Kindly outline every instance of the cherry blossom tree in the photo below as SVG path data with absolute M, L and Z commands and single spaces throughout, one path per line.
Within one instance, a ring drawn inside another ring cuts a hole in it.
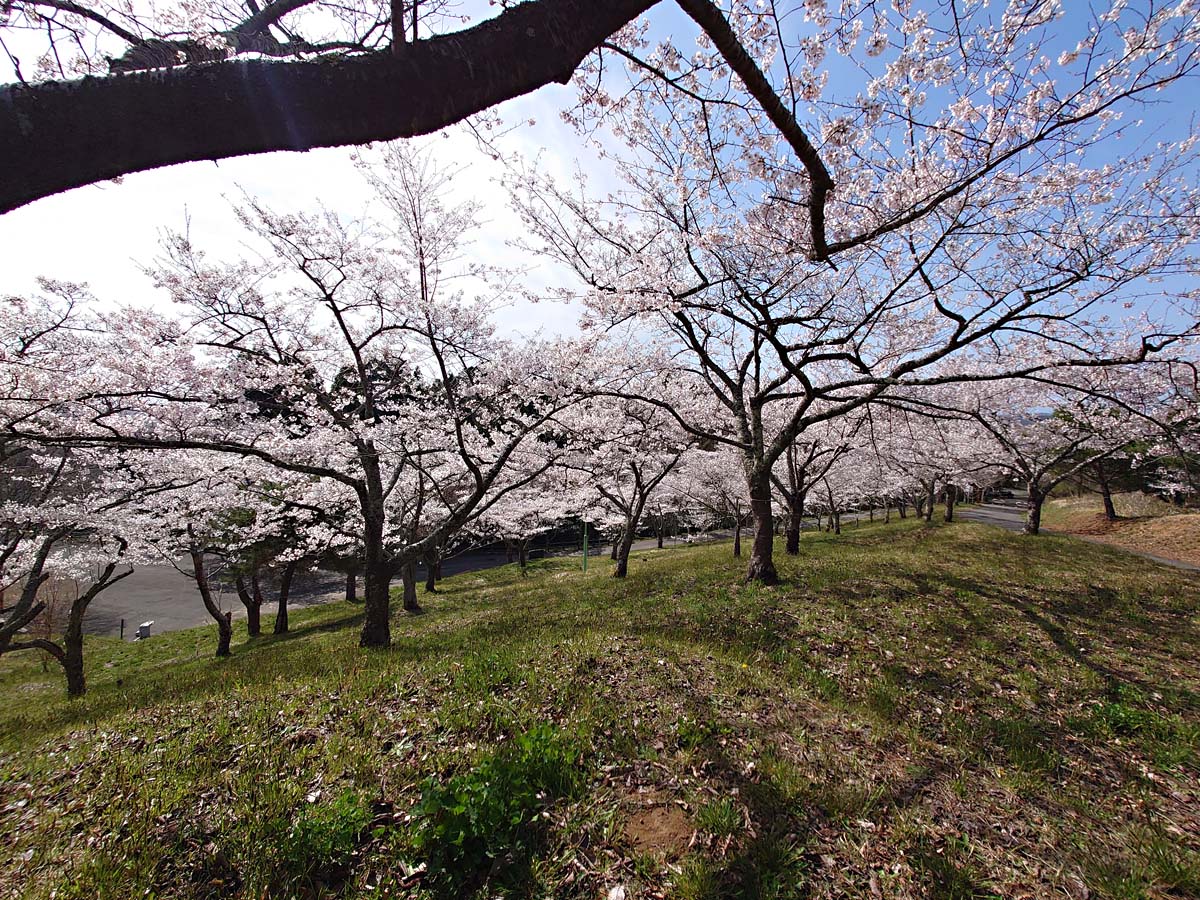
M 564 468 L 552 468 L 519 489 L 511 491 L 475 520 L 470 529 L 483 541 L 498 539 L 504 543 L 510 562 L 516 561 L 523 573 L 526 569 L 530 544 L 533 539 L 557 529 L 578 515 L 586 505 L 582 481 L 578 473 Z
M 31 411 L 26 398 L 45 396 L 60 377 L 77 369 L 81 362 L 72 352 L 95 335 L 99 324 L 85 312 L 83 293 L 74 286 L 43 280 L 41 293 L 30 299 L 4 298 L 0 303 L 0 595 L 16 590 L 17 599 L 0 618 L 0 654 L 37 648 L 62 665 L 69 695 L 80 696 L 86 691 L 83 621 L 89 606 L 98 595 L 127 576 L 141 556 L 138 538 L 145 530 L 135 506 L 144 496 L 143 486 L 130 478 L 122 458 L 83 449 L 51 448 L 13 438 L 10 431 Z M 52 637 L 52 621 L 43 636 L 25 638 L 26 628 L 49 611 L 45 591 L 56 578 L 74 584 L 60 642 Z M 176 479 L 154 485 L 154 491 L 174 488 Z
M 772 482 L 783 501 L 786 514 L 786 533 L 785 552 L 790 555 L 798 555 L 806 499 L 812 488 L 823 480 L 838 460 L 854 449 L 855 436 L 864 421 L 858 416 L 848 416 L 840 420 L 822 423 L 802 433 L 789 445 L 772 470 Z
M 602 408 L 586 410 L 596 422 L 603 423 L 603 431 L 591 435 L 591 446 L 575 465 L 586 470 L 589 476 L 588 487 L 595 492 L 599 505 L 608 509 L 619 522 L 619 536 L 614 542 L 614 577 L 623 578 L 627 576 L 629 555 L 649 500 L 679 463 L 688 446 L 688 439 L 671 418 L 655 407 L 634 401 L 606 398 Z
M 92 600 L 130 574 L 139 554 L 129 546 L 140 529 L 129 509 L 133 499 L 128 483 L 103 467 L 106 460 L 85 451 L 24 446 L 0 441 L 0 468 L 4 486 L 0 491 L 0 593 L 16 590 L 16 602 L 0 617 L 0 655 L 26 650 L 42 650 L 62 666 L 69 696 L 82 696 L 86 689 L 83 621 Z M 27 637 L 23 634 L 39 616 L 52 614 L 46 594 L 52 580 L 67 580 L 73 585 L 60 640 L 50 635 L 55 623 L 48 620 L 44 636 Z
M 436 195 L 436 175 L 418 166 L 397 174 L 395 197 L 423 201 L 390 204 L 394 222 L 344 221 L 330 213 L 282 216 L 252 202 L 240 212 L 249 237 L 264 249 L 260 257 L 213 262 L 183 234 L 172 235 L 154 274 L 183 312 L 179 319 L 132 309 L 106 315 L 103 339 L 85 352 L 83 370 L 60 380 L 46 396 L 25 397 L 27 410 L 13 430 L 20 438 L 58 446 L 122 446 L 156 451 L 197 450 L 244 457 L 311 480 L 313 496 L 295 500 L 312 508 L 354 508 L 360 530 L 365 588 L 364 647 L 389 644 L 389 584 L 397 573 L 410 580 L 415 563 L 508 492 L 534 479 L 550 462 L 532 446 L 577 393 L 573 377 L 589 356 L 562 342 L 530 341 L 519 346 L 497 338 L 490 322 L 493 297 L 451 294 L 453 250 L 470 225 L 470 214 L 444 205 Z
M 884 469 L 896 476 L 897 494 L 910 494 L 919 517 L 932 521 L 939 492 L 944 499 L 946 521 L 951 521 L 958 492 L 991 483 L 1001 477 L 995 448 L 987 434 L 976 422 L 953 406 L 943 407 L 933 402 L 935 397 L 952 404 L 951 398 L 970 394 L 949 388 L 934 388 L 908 392 L 904 398 L 929 400 L 929 405 L 905 405 L 903 400 L 872 408 L 869 424 L 873 450 L 878 454 Z
M 1200 490 L 1200 378 L 1196 364 L 1193 360 L 1156 366 L 1148 373 L 1155 377 L 1158 389 L 1149 386 L 1148 390 L 1155 393 L 1159 402 L 1158 420 L 1162 427 L 1161 433 L 1133 448 L 1126 455 L 1134 465 L 1150 468 L 1153 473 L 1150 483 L 1155 489 L 1176 500 L 1195 496 Z M 1111 506 L 1111 496 L 1106 494 L 1106 514 Z M 1101 486 L 1102 493 L 1107 485 L 1106 480 Z M 1098 472 L 1097 481 L 1105 473 Z
M 742 473 L 740 457 L 729 448 L 722 446 L 695 446 L 687 452 L 676 472 L 679 514 L 680 518 L 703 530 L 723 529 L 733 526 L 733 554 L 737 559 L 742 556 L 742 531 L 748 523 L 750 506 Z
M 1145 143 L 1139 123 L 1120 124 L 1151 101 L 1178 95 L 1197 62 L 1198 15 L 1190 4 L 1156 6 L 1148 15 L 1117 2 L 1090 21 L 1066 20 L 1056 3 L 1011 3 L 999 10 L 984 2 L 941 5 L 846 3 L 836 14 L 817 2 L 791 18 L 740 4 L 732 18 L 709 2 L 682 3 L 706 33 L 698 54 L 684 54 L 630 31 L 603 50 L 635 61 L 634 77 L 626 81 L 595 64 L 580 77 L 588 85 L 575 118 L 583 129 L 606 123 L 622 142 L 622 191 L 597 200 L 582 179 L 571 187 L 527 171 L 513 175 L 515 201 L 531 231 L 530 246 L 575 268 L 589 326 L 613 334 L 620 325 L 678 364 L 710 398 L 684 407 L 644 394 L 640 399 L 667 408 L 696 439 L 737 448 L 757 529 L 747 577 L 773 583 L 771 476 L 777 462 L 806 430 L 907 389 L 947 382 L 1053 373 L 1080 366 L 1143 360 L 1196 326 L 1196 290 L 1173 276 L 1196 272 L 1196 133 L 1175 124 L 1166 140 Z M 995 348 L 998 363 L 981 376 L 963 362 L 976 344 Z M 1110 315 L 1120 303 L 1144 306 L 1148 320 L 1134 324 Z M 831 78 L 831 51 L 858 77 Z
M 1144 383 L 1147 366 L 1078 371 L 1068 380 L 1027 379 L 980 382 L 959 386 L 955 391 L 939 390 L 908 398 L 929 410 L 965 416 L 993 445 L 987 457 L 991 467 L 1024 480 L 1028 496 L 1025 534 L 1039 534 L 1043 502 L 1056 485 L 1117 452 L 1139 438 L 1162 433 L 1155 391 Z

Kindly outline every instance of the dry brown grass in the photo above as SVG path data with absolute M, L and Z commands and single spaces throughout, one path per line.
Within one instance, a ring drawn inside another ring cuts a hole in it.
M 1108 521 L 1103 517 L 1101 501 L 1097 494 L 1051 501 L 1047 508 L 1044 521 L 1048 528 L 1065 533 L 1087 536 L 1107 544 L 1200 566 L 1200 513 L 1174 507 L 1155 498 L 1140 494 L 1129 493 L 1114 495 L 1114 503 L 1119 517 L 1118 521 Z

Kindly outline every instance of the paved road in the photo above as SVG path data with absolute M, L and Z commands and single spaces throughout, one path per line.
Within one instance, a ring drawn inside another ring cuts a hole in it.
M 1018 532 L 1022 531 L 1025 523 L 1025 497 L 1019 497 L 1012 499 L 998 499 L 984 504 L 956 509 L 956 515 L 965 520 L 998 526 L 1007 530 Z
M 125 621 L 125 638 L 130 639 L 140 622 L 153 621 L 152 633 L 188 628 L 213 622 L 203 606 L 194 580 L 183 571 L 166 564 L 137 567 L 130 575 L 99 595 L 90 605 L 85 618 L 85 633 L 116 636 L 120 634 L 121 620 Z M 344 590 L 344 577 L 336 573 L 313 572 L 298 575 L 290 596 L 289 609 L 326 601 Z M 215 598 L 222 609 L 233 609 L 236 618 L 245 612 L 231 585 L 214 578 Z M 274 608 L 274 604 L 265 604 L 263 612 L 268 617 Z

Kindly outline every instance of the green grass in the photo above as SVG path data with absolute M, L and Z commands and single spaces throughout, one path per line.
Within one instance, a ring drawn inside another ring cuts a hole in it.
M 88 640 L 89 694 L 68 702 L 58 672 L 20 654 L 0 662 L 0 898 L 601 896 L 620 883 L 630 896 L 976 898 L 1030 896 L 1179 898 L 1200 893 L 1200 587 L 1192 577 L 1116 551 L 1051 536 L 1031 539 L 975 525 L 927 526 L 909 521 L 806 537 L 801 557 L 780 557 L 781 587 L 745 585 L 727 544 L 636 554 L 625 583 L 566 559 L 533 563 L 526 578 L 512 566 L 448 579 L 420 617 L 396 616 L 390 652 L 357 649 L 361 610 L 343 603 L 298 611 L 291 635 L 248 640 L 237 631 L 233 657 L 218 662 L 209 628 L 163 635 L 141 644 Z M 647 809 L 672 810 L 672 829 L 630 826 Z

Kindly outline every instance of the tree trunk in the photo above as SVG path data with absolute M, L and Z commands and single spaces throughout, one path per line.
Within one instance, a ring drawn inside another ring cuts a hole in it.
M 747 580 L 757 581 L 766 585 L 778 584 L 778 576 L 773 560 L 774 522 L 771 501 L 771 488 L 768 473 L 752 473 L 748 478 L 751 512 L 755 530 L 755 534 L 751 556 L 747 572 Z
M 505 539 L 504 543 L 505 547 L 506 563 L 510 564 L 514 562 L 516 557 L 515 552 L 515 546 L 513 540 Z
M 614 536 L 610 552 L 610 559 L 614 561 L 618 561 L 619 547 L 624 538 L 624 531 L 619 531 L 614 534 Z
M 218 625 L 218 644 L 216 652 L 216 657 L 226 657 L 230 655 L 230 648 L 232 632 L 231 621 L 231 612 L 220 610 L 212 596 L 211 589 L 204 562 L 203 553 L 196 551 L 190 551 L 194 575 L 205 608 Z
M 525 539 L 518 543 L 518 558 L 519 568 L 524 576 L 527 571 L 529 540 Z
M 799 552 L 805 499 L 803 494 L 787 497 L 788 505 L 788 518 L 785 551 L 788 555 L 798 556 Z
M 953 522 L 955 501 L 957 489 L 952 485 L 948 484 L 945 489 L 945 506 L 944 521 L 948 523 Z
M 884 508 L 885 515 L 884 522 L 886 524 L 890 524 L 891 518 L 891 513 L 892 509 L 890 501 L 885 501 Z
M 417 599 L 415 564 L 411 562 L 402 567 L 401 573 L 403 589 L 403 609 L 410 613 L 419 613 L 423 611 Z
M 926 522 L 932 522 L 933 513 L 936 502 L 936 482 L 931 480 L 927 485 L 924 506 L 924 518 Z
M 347 574 L 346 579 L 345 598 L 347 602 L 355 604 L 358 602 L 357 591 L 357 581 L 355 573 L 352 572 Z
M 426 577 L 424 587 L 425 593 L 436 593 L 437 589 L 436 584 L 438 571 L 439 553 L 430 553 L 425 557 L 426 573 Z
M 1116 521 L 1118 517 L 1116 512 L 1111 490 L 1111 487 L 1106 470 L 1102 461 L 1098 461 L 1095 466 L 1098 484 L 1100 488 L 1102 499 L 1105 519 L 1108 521 Z
M 238 575 L 235 580 L 235 586 L 239 598 L 247 612 L 247 629 L 249 637 L 257 637 L 261 635 L 261 606 L 249 589 L 244 576 Z M 261 602 L 261 593 L 257 598 Z
M 733 557 L 740 558 L 742 554 L 741 543 L 742 521 L 740 515 L 735 516 L 735 529 L 733 548 Z
M 907 519 L 907 506 L 906 502 L 902 500 L 898 500 L 896 504 L 897 512 L 901 520 Z
M 613 576 L 617 578 L 623 578 L 627 576 L 629 556 L 634 542 L 644 507 L 645 497 L 642 497 L 634 506 L 630 514 L 627 518 L 622 532 L 620 544 L 616 558 L 617 563 Z
M 1027 512 L 1025 525 L 1023 530 L 1026 535 L 1037 535 L 1040 531 L 1041 513 L 1044 500 L 1044 496 L 1040 490 L 1034 483 L 1030 481 L 1028 488 Z
M 67 626 L 64 633 L 63 656 L 61 661 L 66 678 L 68 695 L 72 697 L 84 696 L 86 689 L 83 648 L 84 643 L 83 620 L 86 604 L 81 605 L 77 602 L 73 604 L 68 616 Z
M 841 534 L 840 511 L 835 511 L 831 516 L 833 523 L 834 532 L 837 536 Z
M 383 489 L 374 445 L 368 442 L 366 450 L 360 454 L 366 478 L 366 486 L 360 497 L 363 521 L 365 615 L 360 641 L 361 647 L 384 648 L 390 646 L 390 581 L 395 572 L 394 564 L 386 557 L 384 541 L 385 513 Z
M 293 561 L 286 565 L 281 575 L 277 609 L 273 632 L 275 635 L 286 634 L 289 629 L 289 624 L 287 604 L 289 599 L 290 591 L 295 571 L 297 567 L 297 562 Z
M 657 547 L 659 549 L 663 549 L 664 543 L 664 523 L 662 514 L 660 513 L 657 517 L 656 525 Z
M 381 562 L 368 561 L 364 568 L 364 596 L 365 618 L 363 630 L 360 640 L 360 646 L 364 647 L 387 648 L 390 644 L 390 624 L 389 620 L 390 598 L 390 586 L 393 574 L 390 568 Z

